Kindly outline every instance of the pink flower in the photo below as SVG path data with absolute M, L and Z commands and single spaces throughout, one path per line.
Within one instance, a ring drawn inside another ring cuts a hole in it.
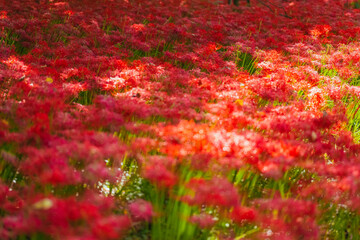
M 154 215 L 153 209 L 151 203 L 146 201 L 142 199 L 137 199 L 129 205 L 129 210 L 133 219 L 136 221 L 151 221 L 151 220 Z
M 125 230 L 129 228 L 131 224 L 130 219 L 126 216 L 111 216 L 109 217 L 101 218 L 94 223 L 92 227 L 92 232 L 94 236 L 98 239 L 119 239 L 124 232 Z
M 232 220 L 236 223 L 242 223 L 248 221 L 250 222 L 255 220 L 256 218 L 256 213 L 254 209 L 246 207 L 238 206 L 234 208 L 230 216 Z
M 282 174 L 282 170 L 280 165 L 274 162 L 270 161 L 266 161 L 264 162 L 260 162 L 258 163 L 258 167 L 261 173 L 266 177 L 270 177 L 276 179 L 277 179 L 281 178 Z
M 240 198 L 236 189 L 227 179 L 216 177 L 210 180 L 192 178 L 188 183 L 188 187 L 194 191 L 194 197 L 186 196 L 183 199 L 191 204 L 204 205 L 216 206 L 227 207 L 236 206 L 238 203 Z
M 215 223 L 216 222 L 214 218 L 210 215 L 205 213 L 201 213 L 201 214 L 191 216 L 189 219 L 189 221 L 193 223 L 198 225 L 201 228 L 211 228 Z
M 145 168 L 144 173 L 144 177 L 148 179 L 155 184 L 160 187 L 164 187 L 169 188 L 176 184 L 177 177 L 171 172 L 172 171 L 167 170 L 165 166 L 161 164 L 156 164 L 158 165 L 150 165 Z

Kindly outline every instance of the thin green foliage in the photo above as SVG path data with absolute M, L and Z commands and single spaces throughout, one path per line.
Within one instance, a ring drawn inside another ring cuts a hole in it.
M 301 168 L 292 168 L 285 172 L 281 178 L 277 179 L 265 177 L 265 176 L 253 170 L 248 166 L 237 170 L 233 172 L 232 177 L 232 181 L 234 185 L 239 187 L 240 192 L 242 192 L 244 197 L 242 204 L 244 204 L 248 200 L 264 197 L 264 195 L 269 195 L 273 198 L 277 193 L 284 199 L 292 197 L 292 187 L 296 185 L 300 179 L 304 179 L 308 180 L 313 179 L 317 179 L 315 175 Z
M 237 51 L 235 53 L 235 62 L 238 69 L 248 71 L 250 75 L 254 74 L 260 71 L 261 69 L 256 67 L 256 65 L 258 61 L 258 59 L 253 57 L 250 53 L 247 52 Z
M 115 196 L 119 197 L 127 201 L 137 198 L 143 198 L 152 203 L 156 214 L 153 217 L 151 224 L 142 224 L 131 230 L 133 231 L 140 232 L 144 235 L 150 235 L 150 239 L 157 240 L 165 240 L 169 239 L 180 240 L 186 240 L 199 239 L 206 240 L 209 236 L 210 232 L 206 230 L 201 230 L 195 225 L 189 222 L 189 218 L 195 213 L 199 212 L 198 207 L 189 205 L 179 199 L 187 193 L 187 191 L 185 183 L 193 177 L 201 177 L 204 173 L 197 171 L 192 171 L 188 168 L 185 167 L 179 170 L 181 173 L 181 178 L 179 181 L 184 184 L 179 184 L 170 191 L 166 189 L 152 184 L 140 176 L 140 170 L 136 161 L 133 159 L 125 157 L 122 167 L 126 177 L 121 186 L 117 186 L 109 191 Z
M 348 119 L 348 125 L 347 123 L 348 130 L 352 132 L 353 136 L 355 142 L 359 143 L 360 141 L 360 110 L 359 112 L 360 106 L 360 100 L 358 97 L 354 96 L 348 96 L 343 99 L 343 103 L 347 104 L 346 114 Z M 350 82 L 350 85 L 356 86 L 360 86 L 360 77 L 355 77 L 357 78 L 353 78 Z
M 326 226 L 326 230 L 324 234 L 324 239 L 329 239 L 346 240 L 350 239 L 355 240 L 359 240 L 360 238 L 359 230 L 360 226 L 360 215 L 350 210 L 344 206 L 327 203 L 323 205 L 320 209 L 323 213 L 319 223 Z
M 154 48 L 152 48 L 147 51 L 145 51 L 141 49 L 134 48 L 133 46 L 129 46 L 126 44 L 122 44 L 120 43 L 115 46 L 120 49 L 125 49 L 129 50 L 131 54 L 128 59 L 131 60 L 137 60 L 144 57 L 163 57 L 165 53 L 165 52 L 170 51 L 170 52 L 174 50 L 174 43 L 170 42 L 166 42 L 164 43 L 160 43 Z
M 91 90 L 87 90 L 83 91 L 80 91 L 77 96 L 73 98 L 70 102 L 71 103 L 78 103 L 82 105 L 89 105 L 93 104 L 94 99 L 99 95 L 105 95 L 106 93 L 105 91 Z
M 347 127 L 348 125 L 348 129 L 352 132 L 353 136 L 355 142 L 359 143 L 360 141 L 360 110 L 359 112 L 360 106 L 360 101 L 358 98 L 354 97 L 352 97 L 350 102 L 347 108 L 346 115 L 347 113 L 348 122 Z
M 323 67 L 319 67 L 321 68 L 316 68 L 316 69 L 320 75 L 324 76 L 333 77 L 337 76 L 338 74 L 337 70 L 335 69 Z
M 9 29 L 6 29 L 5 28 L 3 37 L 0 38 L 0 45 L 12 46 L 15 48 L 15 52 L 20 55 L 24 55 L 30 52 L 31 48 L 25 47 L 19 35 L 13 31 Z
M 355 9 L 360 9 L 360 1 L 358 0 L 356 1 L 352 1 L 351 3 L 351 7 Z
M 147 185 L 147 189 L 144 189 L 146 193 L 144 194 L 153 205 L 157 214 L 153 219 L 151 230 L 151 239 L 162 240 L 171 239 L 178 240 L 207 239 L 209 232 L 201 230 L 187 220 L 195 213 L 198 213 L 199 209 L 195 206 L 191 206 L 184 202 L 179 200 L 179 199 L 187 193 L 186 184 L 192 177 L 201 177 L 204 172 L 197 171 L 193 171 L 186 167 L 183 167 L 179 169 L 181 178 L 179 184 L 173 188 L 171 192 L 163 188 L 151 185 Z
M 14 161 L 17 161 L 20 156 L 18 156 L 12 153 L 16 152 L 16 148 L 15 145 L 11 144 L 4 144 L 0 146 L 0 178 L 2 181 L 11 185 L 17 182 L 21 182 L 23 180 L 23 176 L 18 172 L 18 168 L 12 164 L 14 164 L 13 160 Z M 12 161 L 10 162 L 6 159 L 10 159 L 11 157 Z

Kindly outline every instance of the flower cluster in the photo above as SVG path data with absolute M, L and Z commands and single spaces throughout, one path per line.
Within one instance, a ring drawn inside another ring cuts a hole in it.
M 341 0 L 303 1 L 260 0 L 240 1 L 237 7 L 219 1 L 202 0 L 140 1 L 78 0 L 50 1 L 12 0 L 2 7 L 0 13 L 0 239 L 117 239 L 121 238 L 172 239 L 267 239 L 359 239 L 360 145 L 360 86 L 360 30 L 358 2 Z

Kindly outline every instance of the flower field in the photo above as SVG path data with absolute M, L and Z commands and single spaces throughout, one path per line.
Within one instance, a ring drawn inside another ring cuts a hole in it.
M 239 1 L 238 7 L 221 1 L 201 0 L 66 0 L 14 0 L 0 2 L 0 239 L 29 240 L 101 240 L 114 239 L 137 240 L 225 240 L 256 239 L 293 240 L 324 239 L 333 240 L 360 240 L 360 2 L 345 0 L 303 0 Z

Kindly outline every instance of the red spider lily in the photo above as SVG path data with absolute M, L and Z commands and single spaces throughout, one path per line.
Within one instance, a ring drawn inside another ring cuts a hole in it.
M 126 229 L 130 227 L 130 219 L 126 216 L 114 216 L 106 218 L 100 219 L 92 224 L 92 232 L 94 236 L 98 239 L 117 239 L 123 235 Z
M 212 216 L 208 214 L 204 213 L 202 213 L 200 214 L 191 216 L 189 219 L 189 221 L 193 223 L 198 225 L 201 228 L 211 228 L 216 222 Z
M 193 196 L 191 195 L 184 197 L 184 200 L 191 204 L 204 205 L 214 206 L 229 207 L 235 206 L 239 203 L 240 198 L 236 190 L 232 184 L 225 179 L 219 178 L 214 178 L 210 180 L 200 179 L 191 179 L 187 185 L 189 189 L 193 190 Z
M 126 230 L 132 228 L 129 237 L 146 232 L 151 239 L 211 238 L 230 239 L 244 238 L 265 239 L 317 239 L 356 238 L 358 234 L 359 190 L 359 146 L 356 142 L 358 121 L 357 99 L 360 95 L 358 84 L 359 68 L 359 10 L 354 8 L 358 3 L 332 0 L 316 1 L 242 1 L 236 8 L 217 1 L 194 0 L 180 1 L 54 1 L 26 1 L 12 0 L 2 7 L 0 14 L 0 177 L 0 239 L 35 238 L 39 235 L 57 239 L 117 239 L 126 236 Z M 154 206 L 165 205 L 152 224 L 141 223 L 154 217 L 151 203 L 144 200 L 130 200 L 149 193 L 143 178 L 159 188 L 164 195 Z M 284 199 L 276 198 L 282 191 L 287 191 Z M 224 222 L 234 222 L 224 231 Z M 192 205 L 183 211 L 185 203 Z M 193 224 L 206 229 L 198 230 Z M 248 231 L 248 226 L 258 227 Z
M 255 210 L 250 208 L 238 206 L 231 211 L 230 218 L 235 222 L 239 224 L 246 222 L 252 222 L 256 220 L 256 216 L 257 214 Z
M 153 209 L 151 203 L 141 199 L 137 199 L 129 205 L 129 210 L 131 214 L 133 219 L 136 221 L 151 221 L 151 220 L 154 215 Z
M 146 166 L 143 173 L 144 177 L 148 179 L 157 186 L 162 187 L 170 188 L 176 184 L 177 180 L 177 178 L 175 174 L 170 171 L 162 164 L 156 164 L 154 165 L 150 165 Z

